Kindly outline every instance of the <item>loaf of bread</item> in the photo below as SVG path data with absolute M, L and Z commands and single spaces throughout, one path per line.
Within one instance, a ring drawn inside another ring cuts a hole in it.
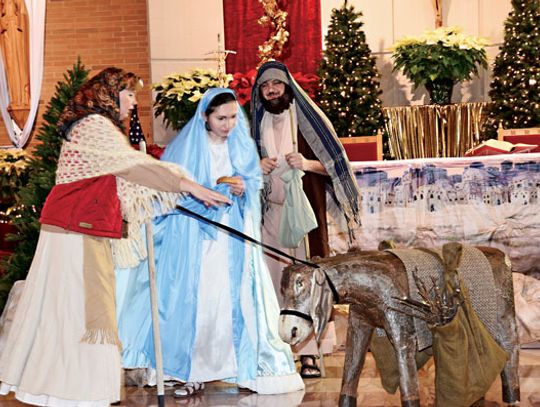
M 217 184 L 226 183 L 231 185 L 240 184 L 241 182 L 239 178 L 235 177 L 228 176 L 224 176 L 219 178 L 218 178 L 216 182 Z

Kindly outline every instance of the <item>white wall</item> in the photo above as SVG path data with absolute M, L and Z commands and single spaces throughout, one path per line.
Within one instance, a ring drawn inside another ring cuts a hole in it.
M 185 71 L 194 67 L 216 67 L 216 62 L 207 60 L 205 54 L 217 48 L 217 33 L 223 34 L 223 0 L 148 0 L 149 15 L 152 80 L 157 83 L 165 74 L 177 71 Z M 434 28 L 434 14 L 431 0 L 348 0 L 357 10 L 363 13 L 364 30 L 372 52 L 377 55 L 383 93 L 382 97 L 384 106 L 392 106 L 423 103 L 425 92 L 422 88 L 413 93 L 411 84 L 401 73 L 392 73 L 392 61 L 388 49 L 397 40 L 405 35 L 419 35 L 425 30 Z M 503 23 L 511 8 L 511 0 L 443 0 L 443 25 L 460 25 L 466 33 L 488 38 L 492 45 L 487 50 L 490 57 L 494 58 L 503 39 L 504 31 Z M 482 72 L 481 77 L 462 85 L 458 85 L 454 91 L 454 101 L 481 101 L 488 100 L 489 81 L 489 72 Z M 323 35 L 326 33 L 330 20 L 332 8 L 341 6 L 343 0 L 321 0 L 321 12 Z M 154 121 L 154 139 L 160 143 L 165 143 L 172 134 L 163 130 L 159 120 Z
M 211 60 L 212 56 L 206 54 L 218 49 L 218 33 L 224 44 L 223 0 L 148 0 L 151 71 L 152 83 L 159 82 L 166 75 L 173 72 L 185 72 L 194 68 L 217 68 L 217 63 Z M 161 119 L 154 119 L 153 130 L 154 142 L 165 145 L 175 133 L 170 130 L 165 129 Z

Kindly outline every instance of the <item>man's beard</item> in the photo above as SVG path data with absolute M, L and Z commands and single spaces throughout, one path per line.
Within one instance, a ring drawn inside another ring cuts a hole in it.
M 289 92 L 285 91 L 282 96 L 275 99 L 269 100 L 264 99 L 264 97 L 261 97 L 261 101 L 265 110 L 273 114 L 279 114 L 289 108 L 292 102 L 293 97 Z

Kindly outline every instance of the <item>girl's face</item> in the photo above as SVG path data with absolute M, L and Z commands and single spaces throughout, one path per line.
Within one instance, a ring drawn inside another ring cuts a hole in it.
M 128 117 L 130 112 L 134 107 L 137 103 L 136 96 L 136 92 L 128 89 L 123 89 L 125 90 L 120 91 L 119 95 L 120 103 L 120 121 Z
M 237 120 L 237 110 L 238 110 L 236 101 L 231 101 L 217 107 L 210 115 L 203 114 L 204 119 L 208 124 L 209 129 L 208 134 L 211 140 L 216 143 L 224 143 L 226 140 L 231 130 L 235 127 Z

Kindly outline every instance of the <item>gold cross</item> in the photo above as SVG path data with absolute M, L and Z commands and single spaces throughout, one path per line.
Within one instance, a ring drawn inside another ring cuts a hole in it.
M 217 61 L 217 75 L 218 81 L 221 87 L 226 87 L 226 78 L 225 63 L 226 59 L 229 54 L 236 54 L 236 51 L 230 50 L 226 50 L 222 47 L 220 34 L 218 34 L 218 45 L 217 50 L 208 52 L 206 55 L 215 55 L 215 58 L 208 58 L 209 60 L 213 60 Z

